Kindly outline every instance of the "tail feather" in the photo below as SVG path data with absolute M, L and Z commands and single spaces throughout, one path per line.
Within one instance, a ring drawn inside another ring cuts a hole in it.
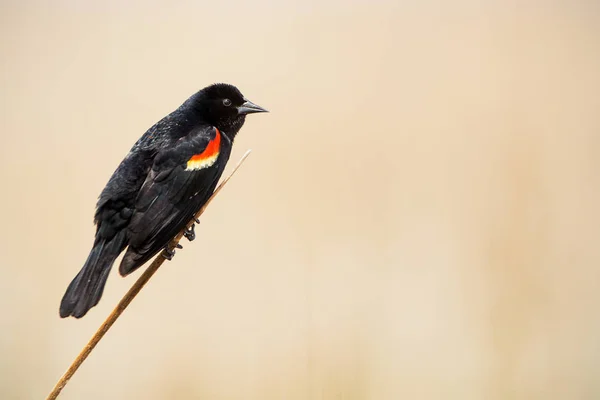
M 60 306 L 60 317 L 64 318 L 70 316 L 77 318 L 81 318 L 93 307 L 98 304 L 101 297 L 110 271 L 115 260 L 124 248 L 125 236 L 124 231 L 113 237 L 110 241 L 102 240 L 98 241 L 92 249 L 83 267 L 69 285 L 62 299 Z

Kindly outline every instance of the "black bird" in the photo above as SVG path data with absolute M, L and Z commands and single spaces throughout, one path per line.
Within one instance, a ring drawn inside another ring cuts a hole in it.
M 81 318 L 100 301 L 109 272 L 116 258 L 127 248 L 119 269 L 120 275 L 125 276 L 133 272 L 161 250 L 165 249 L 172 238 L 183 229 L 212 194 L 229 158 L 235 136 L 243 125 L 247 114 L 267 111 L 246 99 L 236 87 L 228 84 L 214 84 L 203 89 L 191 96 L 177 109 L 150 128 L 135 144 L 116 170 L 99 196 L 94 221 L 97 227 L 93 247 L 83 267 L 67 288 L 60 305 L 60 316 Z M 193 230 L 185 233 L 188 239 L 193 240 L 194 234 Z M 164 254 L 169 260 L 172 254 L 167 250 Z

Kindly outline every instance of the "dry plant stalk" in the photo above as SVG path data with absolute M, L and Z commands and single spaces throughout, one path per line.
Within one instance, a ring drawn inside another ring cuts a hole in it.
M 47 400 L 55 400 L 70 379 L 96 346 L 135 297 L 163 263 L 165 260 L 161 252 L 153 261 L 124 296 L 102 324 L 57 383 L 51 393 L 48 395 Z M 195 214 L 195 218 L 190 221 L 186 227 L 188 230 L 202 214 L 210 203 L 238 169 L 249 155 L 252 150 L 248 150 L 242 157 L 229 175 L 222 181 L 202 208 Z M 169 243 L 169 249 L 174 250 L 183 236 L 184 229 Z

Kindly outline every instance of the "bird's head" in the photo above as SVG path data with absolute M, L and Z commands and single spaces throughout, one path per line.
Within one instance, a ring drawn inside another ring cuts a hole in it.
M 237 133 L 244 123 L 247 114 L 263 112 L 268 112 L 265 109 L 247 100 L 235 86 L 222 83 L 216 83 L 201 90 L 195 95 L 190 98 L 192 105 L 201 115 L 204 120 L 232 137 Z

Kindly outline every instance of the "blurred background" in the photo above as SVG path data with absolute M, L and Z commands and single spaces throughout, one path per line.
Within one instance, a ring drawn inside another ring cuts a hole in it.
M 0 394 L 2 399 L 43 399 L 85 343 L 141 272 L 124 279 L 113 269 L 102 302 L 81 320 L 59 320 L 58 302 L 90 251 L 94 232 L 92 221 L 97 196 L 133 143 L 144 131 L 199 89 L 214 82 L 230 82 L 272 113 L 249 117 L 236 142 L 229 169 L 249 147 L 254 153 L 204 215 L 196 240 L 160 269 L 62 392 L 62 399 L 592 399 L 600 398 L 600 248 L 597 244 L 600 232 L 600 3 L 592 1 L 323 1 L 279 2 L 266 0 L 211 2 L 28 1 L 2 1 L 0 17 L 0 129 L 1 133 L 0 266 Z

